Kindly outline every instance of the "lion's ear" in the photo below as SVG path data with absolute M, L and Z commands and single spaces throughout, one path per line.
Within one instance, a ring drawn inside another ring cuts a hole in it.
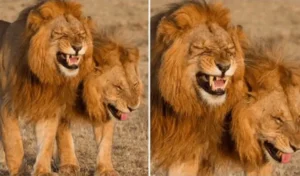
M 132 47 L 134 48 L 129 48 L 128 51 L 128 56 L 130 60 L 134 61 L 138 61 L 139 59 L 139 49 L 136 47 Z
M 244 31 L 243 32 L 243 27 L 240 25 L 235 25 L 237 26 L 231 25 L 229 25 L 227 30 L 228 30 L 234 40 L 236 39 L 237 41 L 234 42 L 239 42 L 239 44 L 243 49 L 247 47 L 248 43 L 248 39 Z
M 184 8 L 173 14 L 172 15 L 163 17 L 160 21 L 157 28 L 157 35 L 156 37 L 160 39 L 164 42 L 168 43 L 172 41 L 172 39 L 177 38 L 191 28 L 195 20 L 200 20 L 198 19 L 193 19 L 197 17 L 195 17 L 188 13 L 182 12 L 180 12 L 184 10 Z
M 139 61 L 139 49 L 136 47 L 133 47 L 129 48 L 120 48 L 121 50 L 120 49 L 121 53 L 121 58 L 127 58 L 124 60 L 126 60 L 130 61 L 135 62 Z
M 43 21 L 43 20 L 40 15 L 38 11 L 34 10 L 31 10 L 29 13 L 28 17 L 27 18 L 26 29 L 33 32 L 37 32 L 40 26 L 42 25 Z
M 96 27 L 96 26 L 91 16 L 86 16 L 88 17 L 85 17 L 84 21 L 87 25 L 88 27 L 91 31 L 95 31 Z

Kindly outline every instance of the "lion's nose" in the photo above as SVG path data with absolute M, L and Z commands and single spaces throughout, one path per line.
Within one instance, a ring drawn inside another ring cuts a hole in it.
M 72 47 L 75 51 L 77 55 L 78 53 L 82 48 L 82 45 L 72 45 Z
M 216 64 L 216 65 L 223 74 L 228 70 L 229 70 L 229 69 L 231 65 L 229 64 Z
M 299 147 L 297 147 L 294 145 L 290 143 L 291 148 L 295 151 L 293 152 L 295 152 L 300 149 Z
M 134 105 L 136 106 L 129 106 L 127 107 L 130 112 L 135 111 L 137 108 L 138 110 L 139 105 Z
M 134 111 L 134 109 L 130 107 L 128 107 L 128 108 L 130 112 Z

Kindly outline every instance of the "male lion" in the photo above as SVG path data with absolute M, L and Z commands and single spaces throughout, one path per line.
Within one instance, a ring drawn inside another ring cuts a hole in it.
M 97 162 L 95 174 L 103 176 L 107 175 L 114 176 L 119 174 L 113 168 L 111 157 L 111 152 L 114 123 L 114 119 L 123 120 L 127 120 L 128 113 L 138 108 L 140 103 L 140 99 L 142 92 L 142 84 L 139 75 L 138 67 L 139 57 L 138 49 L 128 44 L 124 44 L 118 41 L 119 36 L 114 33 L 108 34 L 102 32 L 94 35 L 94 48 L 93 57 L 96 64 L 96 69 L 84 79 L 79 91 L 80 96 L 76 104 L 72 107 L 67 108 L 66 114 L 61 123 L 58 129 L 57 136 L 58 151 L 60 162 L 60 174 L 69 174 L 74 175 L 79 169 L 78 163 L 75 155 L 72 138 L 70 130 L 70 124 L 74 117 L 88 121 L 93 125 L 95 138 L 98 149 Z
M 72 2 L 53 0 L 42 2 L 32 7 L 26 9 L 21 13 L 16 21 L 10 24 L 2 38 L 2 44 L 0 52 L 1 67 L 0 71 L 1 75 L 1 128 L 3 145 L 6 156 L 6 162 L 11 175 L 17 175 L 20 171 L 24 154 L 19 126 L 18 125 L 18 117 L 22 117 L 27 121 L 35 123 L 38 148 L 39 150 L 34 167 L 33 175 L 52 175 L 50 164 L 56 131 L 62 111 L 64 111 L 66 105 L 74 101 L 78 84 L 82 79 L 90 70 L 93 64 L 92 57 L 92 51 L 91 20 L 82 15 L 80 4 Z
M 151 144 L 152 158 L 156 167 L 167 170 L 169 175 L 196 175 L 198 170 L 204 175 L 212 175 L 217 144 L 221 142 L 221 137 L 223 129 L 223 121 L 226 114 L 242 95 L 245 90 L 243 82 L 244 68 L 243 54 L 239 43 L 245 39 L 240 27 L 230 26 L 229 10 L 225 8 L 220 4 L 208 4 L 193 1 L 176 4 L 169 10 L 153 17 L 152 31 L 151 86 Z
M 0 39 L 2 39 L 4 34 L 5 34 L 6 29 L 7 29 L 10 24 L 9 22 L 4 21 L 0 20 Z M 0 40 L 1 41 L 0 44 L 0 49 L 3 41 L 1 40 Z
M 250 175 L 272 175 L 271 161 L 276 161 L 280 163 L 288 163 L 296 150 L 300 149 L 299 111 L 300 101 L 300 74 L 299 70 L 300 62 L 292 57 L 288 57 L 283 55 L 282 49 L 271 40 L 266 41 L 259 41 L 261 44 L 251 44 L 245 51 L 245 63 L 246 67 L 245 76 L 245 80 L 249 88 L 248 96 L 245 97 L 234 107 L 232 115 L 232 135 L 236 144 L 236 148 L 243 166 Z

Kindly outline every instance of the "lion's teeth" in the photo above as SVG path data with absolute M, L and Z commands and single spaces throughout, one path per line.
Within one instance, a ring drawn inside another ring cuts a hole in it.
M 66 57 L 68 65 L 69 63 L 69 61 L 70 55 L 67 54 Z
M 214 77 L 213 76 L 209 76 L 209 83 L 211 88 L 213 85 L 213 81 Z
M 78 56 L 77 64 L 78 63 L 79 63 L 82 57 L 83 56 Z

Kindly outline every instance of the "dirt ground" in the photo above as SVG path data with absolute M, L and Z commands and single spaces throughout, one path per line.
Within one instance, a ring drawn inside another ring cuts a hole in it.
M 139 109 L 131 114 L 131 118 L 125 122 L 117 122 L 115 130 L 113 150 L 113 164 L 116 170 L 123 176 L 144 176 L 148 174 L 148 122 L 147 118 L 148 114 L 148 87 L 148 30 L 148 0 L 114 0 L 110 1 L 104 0 L 78 0 L 84 7 L 85 14 L 89 15 L 97 22 L 99 27 L 110 25 L 120 26 L 125 28 L 133 34 L 135 43 L 139 47 L 141 56 L 140 69 L 141 75 L 144 85 L 144 90 L 143 100 Z M 92 128 L 88 125 L 75 125 L 73 131 L 75 142 L 76 153 L 82 169 L 82 175 L 87 176 L 92 174 L 96 160 L 96 145 L 93 138 Z M 6 20 L 12 22 L 15 20 L 19 12 L 24 8 L 36 2 L 32 0 L 0 0 L 0 20 Z M 28 176 L 32 170 L 32 167 L 34 163 L 37 149 L 32 126 L 23 126 L 22 134 L 23 132 L 24 146 L 26 155 Z M 0 165 L 0 176 L 6 176 L 8 173 L 4 164 Z M 0 153 L 0 162 L 3 163 L 4 159 Z
M 295 55 L 300 56 L 299 44 L 300 44 L 300 0 L 217 0 L 222 2 L 231 10 L 233 23 L 242 25 L 247 34 L 251 36 L 258 37 L 274 37 L 279 39 L 277 40 L 282 40 L 286 44 L 287 48 L 293 50 Z M 295 154 L 292 160 L 292 163 L 284 165 L 276 165 L 276 169 L 273 175 L 280 176 L 293 176 L 300 175 L 300 154 Z M 166 4 L 177 2 L 181 2 L 178 0 L 151 0 L 151 15 L 155 14 L 166 8 Z M 239 173 L 234 175 L 244 175 Z M 158 172 L 154 175 L 160 175 Z

